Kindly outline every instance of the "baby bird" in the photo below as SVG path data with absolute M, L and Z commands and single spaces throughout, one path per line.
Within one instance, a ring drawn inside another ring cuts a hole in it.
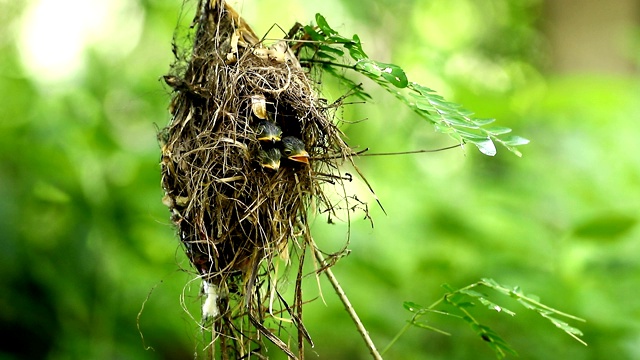
M 268 143 L 275 143 L 281 140 L 282 131 L 276 124 L 266 120 L 262 120 L 258 122 L 256 129 L 257 140 L 261 142 Z
M 276 148 L 270 148 L 268 149 L 260 149 L 257 154 L 259 162 L 262 168 L 270 169 L 276 171 L 279 169 L 281 156 L 280 150 Z
M 304 163 L 309 164 L 309 158 L 310 156 L 304 147 L 304 143 L 299 139 L 295 137 L 291 136 L 287 136 L 282 138 L 282 152 L 283 156 L 290 160 Z

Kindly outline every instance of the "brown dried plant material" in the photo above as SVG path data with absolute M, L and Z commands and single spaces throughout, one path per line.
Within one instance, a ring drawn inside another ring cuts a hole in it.
M 289 305 L 279 293 L 277 267 L 289 267 L 292 254 L 302 263 L 310 238 L 307 226 L 307 214 L 312 204 L 332 209 L 322 191 L 322 179 L 340 182 L 339 165 L 346 160 L 351 161 L 351 150 L 344 142 L 325 104 L 314 88 L 314 84 L 291 51 L 287 41 L 280 41 L 269 47 L 265 46 L 237 12 L 220 0 L 201 0 L 194 21 L 193 45 L 187 61 L 177 60 L 173 73 L 164 79 L 174 89 L 171 107 L 172 121 L 159 135 L 162 146 L 162 186 L 165 192 L 163 203 L 168 206 L 185 251 L 203 284 L 204 297 L 203 318 L 211 324 L 215 347 L 223 359 L 247 357 L 265 350 L 261 340 L 266 337 L 292 358 L 303 357 L 303 338 L 310 339 L 302 323 L 301 275 L 302 264 L 297 266 L 296 297 Z M 297 327 L 297 355 L 291 350 L 286 331 L 276 331 L 280 324 L 277 319 L 286 317 Z M 258 140 L 259 121 L 267 121 L 283 135 L 271 141 Z M 286 141 L 284 137 L 300 139 L 301 143 Z M 277 312 L 268 304 L 281 304 Z

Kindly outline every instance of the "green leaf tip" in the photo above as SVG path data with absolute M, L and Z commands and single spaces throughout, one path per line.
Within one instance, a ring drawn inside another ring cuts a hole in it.
M 323 31 L 325 35 L 331 36 L 337 34 L 337 32 L 331 28 L 326 20 L 326 18 L 319 13 L 317 13 L 315 17 L 316 22 L 319 28 Z

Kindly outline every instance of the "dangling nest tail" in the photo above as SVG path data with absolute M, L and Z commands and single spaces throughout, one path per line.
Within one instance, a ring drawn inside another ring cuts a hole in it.
M 269 330 L 271 313 L 268 303 L 284 303 L 281 316 L 289 315 L 298 329 L 298 356 L 302 357 L 302 337 L 309 339 L 300 320 L 302 299 L 299 290 L 291 306 L 286 304 L 278 292 L 276 269 L 278 263 L 289 264 L 289 254 L 295 252 L 302 262 L 309 234 L 306 230 L 306 214 L 314 201 L 331 208 L 321 190 L 322 178 L 339 178 L 338 164 L 351 156 L 351 150 L 341 138 L 341 133 L 332 121 L 332 114 L 314 89 L 313 82 L 300 65 L 286 41 L 280 41 L 269 47 L 264 46 L 243 19 L 222 0 L 201 0 L 194 24 L 193 46 L 187 60 L 178 59 L 166 81 L 174 90 L 171 108 L 172 122 L 159 133 L 162 147 L 162 186 L 166 193 L 163 200 L 170 210 L 186 253 L 202 281 L 206 297 L 202 317 L 212 319 L 213 333 L 222 358 L 239 358 L 263 351 L 262 338 L 267 337 L 292 358 L 296 357 L 286 343 Z M 304 149 L 297 149 L 301 156 L 289 156 L 286 139 L 301 139 Z M 265 123 L 273 127 L 270 136 L 264 136 Z

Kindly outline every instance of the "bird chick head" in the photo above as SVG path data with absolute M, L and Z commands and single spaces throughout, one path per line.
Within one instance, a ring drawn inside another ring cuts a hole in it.
M 256 136 L 259 141 L 264 142 L 268 142 L 275 143 L 281 140 L 282 131 L 276 124 L 265 120 L 261 120 L 258 124 L 256 128 Z
M 276 148 L 272 148 L 268 149 L 260 149 L 258 153 L 258 159 L 260 164 L 263 168 L 270 169 L 276 171 L 279 169 L 281 156 L 280 150 Z
M 287 136 L 282 139 L 282 153 L 287 159 L 308 164 L 310 155 L 308 153 L 305 149 L 305 146 L 301 139 L 291 136 Z

